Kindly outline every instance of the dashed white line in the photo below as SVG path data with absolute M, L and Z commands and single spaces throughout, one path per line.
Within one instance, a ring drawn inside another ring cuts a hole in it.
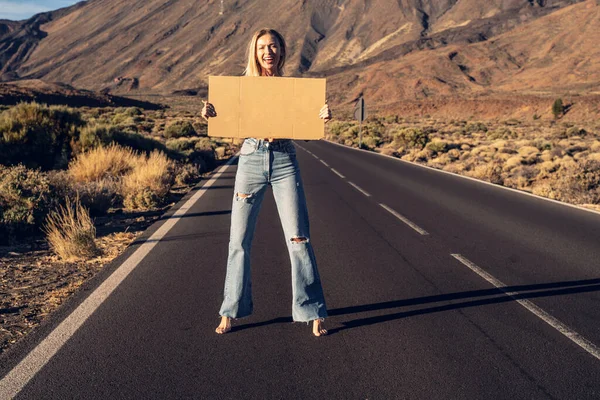
M 328 167 L 330 167 L 325 161 L 321 160 L 320 161 L 321 163 Z
M 340 177 L 340 178 L 345 179 L 345 176 L 343 175 L 333 168 L 331 168 L 332 171 Z
M 363 194 L 368 197 L 372 197 L 371 196 L 368 192 L 365 191 L 357 185 L 352 182 L 349 181 L 347 182 L 357 190 Z
M 421 228 L 417 225 L 396 211 L 384 204 L 380 203 L 379 205 L 397 218 L 416 231 L 422 235 L 428 235 L 428 232 Z
M 148 239 L 99 286 L 64 320 L 43 340 L 15 367 L 0 381 L 0 399 L 14 398 L 23 388 L 62 347 L 67 341 L 136 267 L 192 206 L 207 192 L 207 188 L 213 185 L 219 177 L 236 158 L 232 157 L 230 161 L 219 169 L 214 176 L 168 219 L 163 224 L 152 236 Z
M 530 301 L 515 297 L 519 293 L 505 290 L 506 285 L 460 254 L 450 254 L 457 260 L 510 297 L 522 306 L 575 343 L 597 359 L 600 360 L 600 348 L 560 321 Z

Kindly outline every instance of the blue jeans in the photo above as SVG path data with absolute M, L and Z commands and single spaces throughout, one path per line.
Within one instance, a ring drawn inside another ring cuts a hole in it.
M 242 147 L 236 175 L 231 220 L 229 251 L 223 301 L 219 315 L 234 318 L 240 318 L 250 315 L 253 310 L 251 287 L 250 264 L 251 245 L 260 208 L 268 185 L 271 185 L 282 225 L 291 262 L 293 299 L 292 304 L 292 316 L 294 321 L 309 321 L 326 317 L 327 311 L 314 253 L 310 240 L 308 214 L 305 197 L 294 145 L 291 140 L 280 140 L 270 143 L 266 141 L 250 138 L 245 140 Z

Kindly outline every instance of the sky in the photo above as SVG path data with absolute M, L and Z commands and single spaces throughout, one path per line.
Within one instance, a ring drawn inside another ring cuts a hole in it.
M 72 5 L 82 0 L 0 0 L 0 19 L 19 20 L 26 19 L 38 13 L 53 10 Z

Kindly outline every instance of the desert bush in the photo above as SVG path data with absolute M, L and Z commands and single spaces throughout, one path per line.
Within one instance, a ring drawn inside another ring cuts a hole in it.
M 163 136 L 166 138 L 176 138 L 187 137 L 192 136 L 197 134 L 191 122 L 184 120 L 179 120 L 171 123 L 167 125 L 164 131 Z
M 132 117 L 134 117 L 143 115 L 143 113 L 141 109 L 137 107 L 129 107 L 125 108 L 117 108 L 116 113 L 123 114 Z
M 363 148 L 364 148 L 371 150 L 377 148 L 382 141 L 380 137 L 376 136 L 364 136 L 362 142 Z
M 22 165 L 8 167 L 0 166 L 0 242 L 6 244 L 16 241 L 22 236 L 34 233 L 42 222 L 54 201 L 47 175 L 41 171 L 28 169 Z
M 67 198 L 65 206 L 61 206 L 55 211 L 49 212 L 44 229 L 46 233 L 48 242 L 55 253 L 64 260 L 68 261 L 72 261 L 89 258 L 97 255 L 99 251 L 95 243 L 96 230 L 88 212 L 77 199 L 74 203 Z
M 355 122 L 347 121 L 334 121 L 336 120 L 332 121 L 326 125 L 326 129 L 327 129 L 329 134 L 333 136 L 340 136 L 351 128 L 355 126 L 356 124 Z
M 98 216 L 106 214 L 109 209 L 114 205 L 118 198 L 118 184 L 112 179 L 107 178 L 97 181 L 75 183 L 71 188 L 75 192 L 75 196 L 79 197 L 81 203 L 89 212 L 92 216 Z
M 187 151 L 194 150 L 196 145 L 197 139 L 180 138 L 176 139 L 171 139 L 167 140 L 166 145 L 168 149 L 183 153 Z
M 148 209 L 157 207 L 163 204 L 166 198 L 173 181 L 173 163 L 168 159 L 164 153 L 154 151 L 148 157 L 144 156 L 139 156 L 132 171 L 123 177 L 122 184 L 122 191 L 124 206 L 130 209 Z
M 501 127 L 497 129 L 492 131 L 487 131 L 486 135 L 488 139 L 492 140 L 503 139 L 513 139 L 517 137 L 517 134 L 509 129 L 505 127 Z
M 468 123 L 465 127 L 466 132 L 470 133 L 479 132 L 487 132 L 488 130 L 487 126 L 484 123 L 480 122 L 474 122 L 472 123 Z
M 394 140 L 403 144 L 408 147 L 419 149 L 423 149 L 427 144 L 430 141 L 429 132 L 425 130 L 418 128 L 406 128 L 400 130 L 394 134 Z
M 499 162 L 491 162 L 488 163 L 477 165 L 468 174 L 469 176 L 492 183 L 501 185 L 504 184 L 504 180 L 502 172 L 502 164 Z
M 194 148 L 199 151 L 213 151 L 216 146 L 215 142 L 210 139 L 211 138 L 205 137 L 201 137 L 196 142 Z
M 79 130 L 84 124 L 79 112 L 69 108 L 60 106 L 48 106 L 35 103 L 21 103 L 0 114 L 0 162 L 5 165 L 13 165 L 22 164 L 29 168 L 39 168 L 46 170 L 66 167 L 71 154 L 71 143 L 77 141 Z
M 222 159 L 225 157 L 227 149 L 223 146 L 218 146 L 220 147 L 216 147 L 214 153 L 217 159 Z
M 104 179 L 117 179 L 132 170 L 136 164 L 138 157 L 133 150 L 121 147 L 113 144 L 107 147 L 99 147 L 79 155 L 69 164 L 69 172 L 75 182 L 87 182 L 100 181 Z
M 535 179 L 539 171 L 534 167 L 525 165 L 521 165 L 511 170 L 508 176 L 504 176 L 504 185 L 508 187 L 519 189 L 527 189 L 531 186 Z
M 175 183 L 179 185 L 188 185 L 198 180 L 200 176 L 199 171 L 197 165 L 189 164 L 178 164 L 175 170 Z
M 102 146 L 107 146 L 113 143 L 139 151 L 149 153 L 155 150 L 166 151 L 165 145 L 158 141 L 149 137 L 134 132 L 130 132 L 122 127 L 106 124 L 91 124 L 82 129 L 77 148 L 79 152 Z
M 432 140 L 434 141 L 430 142 L 426 145 L 426 148 L 436 153 L 443 153 L 447 151 L 448 151 L 449 147 L 447 142 L 439 140 Z
M 570 138 L 576 136 L 580 136 L 582 137 L 586 135 L 587 133 L 588 132 L 584 129 L 582 129 L 574 126 L 566 129 L 565 133 L 566 137 Z
M 564 106 L 563 102 L 561 98 L 557 98 L 554 102 L 552 106 L 552 112 L 554 116 L 555 120 L 564 114 Z
M 535 184 L 532 190 L 534 194 L 536 194 L 558 200 L 576 204 L 600 204 L 600 161 L 592 160 L 586 160 L 579 163 L 573 163 L 561 164 L 560 168 L 546 179 L 541 180 Z

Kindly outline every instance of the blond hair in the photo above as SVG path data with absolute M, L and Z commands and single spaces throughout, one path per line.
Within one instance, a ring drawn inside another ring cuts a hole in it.
M 286 60 L 286 44 L 282 35 L 273 29 L 266 28 L 258 31 L 254 34 L 249 44 L 247 56 L 248 62 L 244 74 L 246 76 L 261 76 L 262 68 L 259 63 L 257 57 L 257 43 L 259 38 L 267 34 L 270 34 L 278 40 L 281 52 L 279 61 L 277 67 L 277 75 L 282 76 L 284 72 L 283 68 Z

